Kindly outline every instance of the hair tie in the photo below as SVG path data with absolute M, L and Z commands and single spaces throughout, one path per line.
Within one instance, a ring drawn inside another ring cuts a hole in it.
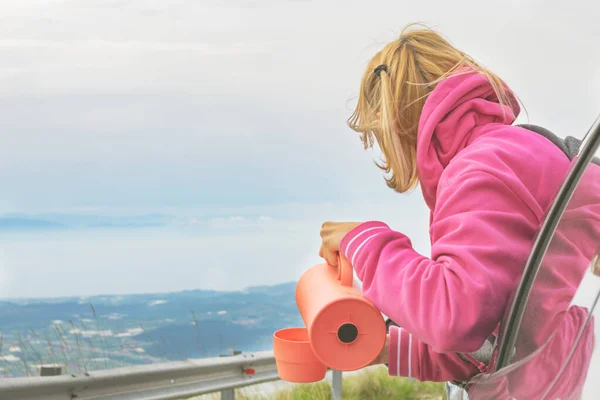
M 379 77 L 380 77 L 381 71 L 388 72 L 388 68 L 385 64 L 381 64 L 374 69 L 374 73 Z

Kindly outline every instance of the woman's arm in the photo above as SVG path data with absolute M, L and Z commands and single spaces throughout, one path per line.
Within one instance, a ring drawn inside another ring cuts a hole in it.
M 463 360 L 454 353 L 437 353 L 427 345 L 415 338 L 405 330 L 395 326 L 391 326 L 385 345 L 378 358 L 371 365 L 388 364 L 388 371 L 391 376 L 400 376 L 414 378 L 421 381 L 432 381 L 439 382 L 455 380 L 466 380 L 479 372 L 476 366 Z
M 375 221 L 364 223 L 349 231 L 341 241 L 340 250 L 353 265 L 363 285 L 363 293 L 380 311 L 408 330 L 421 342 L 428 343 L 436 352 L 472 352 L 478 350 L 496 327 L 510 295 L 518 283 L 518 278 L 529 254 L 539 223 L 538 217 L 503 181 L 486 172 L 474 171 L 457 176 L 452 183 L 438 189 L 438 199 L 431 223 L 432 257 L 428 258 L 415 251 L 408 237 L 392 230 L 384 223 Z

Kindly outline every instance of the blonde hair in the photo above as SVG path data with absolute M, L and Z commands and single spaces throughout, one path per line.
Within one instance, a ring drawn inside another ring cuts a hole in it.
M 416 186 L 418 182 L 416 159 L 416 147 L 419 118 L 426 99 L 437 83 L 453 74 L 464 73 L 457 70 L 467 67 L 485 76 L 490 83 L 500 104 L 512 106 L 509 95 L 502 80 L 478 63 L 471 57 L 453 46 L 439 34 L 426 27 L 415 28 L 417 24 L 410 24 L 402 30 L 399 39 L 388 44 L 372 58 L 362 78 L 357 107 L 347 123 L 353 130 L 360 133 L 365 149 L 372 147 L 376 140 L 383 153 L 384 158 L 383 163 L 377 163 L 378 167 L 391 175 L 386 181 L 389 187 L 400 193 L 405 192 Z

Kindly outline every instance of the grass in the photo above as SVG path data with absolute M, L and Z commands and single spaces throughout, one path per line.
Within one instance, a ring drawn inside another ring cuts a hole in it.
M 390 377 L 385 368 L 371 368 L 357 374 L 343 376 L 343 391 L 342 396 L 343 400 L 374 400 L 389 399 L 412 400 L 442 400 L 444 395 L 444 387 L 442 383 L 420 382 L 400 377 Z M 252 394 L 251 388 L 237 392 L 236 399 L 241 400 L 330 400 L 331 387 L 329 381 L 322 381 L 315 384 L 295 385 L 288 389 L 284 389 L 269 395 Z M 211 399 L 220 399 L 219 395 L 214 395 Z
M 65 322 L 60 321 L 54 322 L 49 326 L 36 329 L 19 327 L 12 332 L 0 331 L 0 378 L 39 376 L 43 365 L 53 365 L 62 367 L 62 375 L 87 373 L 91 371 L 114 368 L 130 365 L 139 365 L 151 362 L 168 361 L 163 347 L 167 345 L 163 337 L 159 349 L 162 353 L 162 359 L 150 356 L 142 358 L 135 349 L 158 344 L 149 336 L 143 326 L 139 325 L 142 331 L 137 338 L 132 339 L 127 336 L 120 338 L 114 337 L 109 343 L 109 338 L 103 329 L 94 305 L 89 303 L 92 319 L 78 316 Z M 182 353 L 177 353 L 180 359 L 187 359 Z M 93 331 L 97 333 L 85 336 L 85 332 Z M 9 350 L 16 347 L 19 350 Z M 17 329 L 24 329 L 20 333 Z
M 348 400 L 387 399 L 405 399 L 409 400 L 426 399 L 428 400 L 441 399 L 444 393 L 444 385 L 439 383 L 424 382 L 389 376 L 386 368 L 378 368 L 365 371 L 365 372 L 354 377 L 350 377 L 343 387 L 343 399 Z

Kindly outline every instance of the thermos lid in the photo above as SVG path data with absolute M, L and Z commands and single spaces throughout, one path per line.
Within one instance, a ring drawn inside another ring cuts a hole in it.
M 362 298 L 344 298 L 329 304 L 321 310 L 312 323 L 310 330 L 310 337 L 311 345 L 315 354 L 324 364 L 333 369 L 344 371 L 350 371 L 362 368 L 371 363 L 380 353 L 385 343 L 386 333 L 386 326 L 382 315 L 368 302 Z

